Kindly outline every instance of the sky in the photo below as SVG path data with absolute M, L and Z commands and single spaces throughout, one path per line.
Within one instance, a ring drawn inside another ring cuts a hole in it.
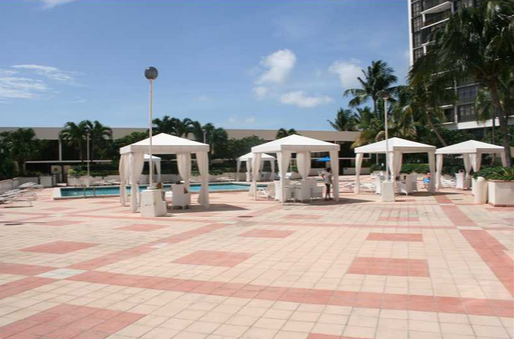
M 400 83 L 404 83 L 409 66 L 407 0 L 238 0 L 187 0 L 180 1 L 144 0 L 1 0 L 0 9 L 0 127 L 60 127 L 69 121 L 96 120 L 111 127 L 148 127 L 148 82 L 144 76 L 145 67 L 153 66 L 159 70 L 159 76 L 154 82 L 154 117 L 169 116 L 192 119 L 226 128 L 263 129 L 294 128 L 300 130 L 331 130 L 326 119 L 333 119 L 339 108 L 346 108 L 349 98 L 343 96 L 344 90 L 358 86 L 356 79 L 373 60 L 384 60 L 395 69 Z

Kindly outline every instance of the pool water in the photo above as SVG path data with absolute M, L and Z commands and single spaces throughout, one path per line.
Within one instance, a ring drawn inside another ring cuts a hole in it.
M 78 197 L 86 195 L 87 196 L 120 196 L 120 186 L 108 186 L 110 187 L 105 187 L 73 188 L 61 188 L 61 197 Z M 209 183 L 209 191 L 213 192 L 228 191 L 248 191 L 250 187 L 250 184 L 238 183 Z M 201 185 L 199 184 L 190 184 L 190 192 L 199 192 Z M 139 185 L 139 191 L 146 189 L 148 185 Z M 164 185 L 163 190 L 171 190 L 171 185 Z M 130 186 L 127 186 L 127 191 L 129 194 L 131 190 Z M 263 187 L 263 185 L 258 185 Z

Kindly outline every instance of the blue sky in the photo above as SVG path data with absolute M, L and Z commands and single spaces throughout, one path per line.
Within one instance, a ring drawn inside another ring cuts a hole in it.
M 199 1 L 71 0 L 2 0 L 0 7 L 0 126 L 62 126 L 66 121 L 97 120 L 112 127 L 146 127 L 148 117 L 148 83 L 142 74 L 147 66 L 155 66 L 161 72 L 154 84 L 154 117 L 161 117 L 166 114 L 182 118 L 186 117 L 228 128 L 269 129 L 285 128 L 330 130 L 327 119 L 332 119 L 339 107 L 345 107 L 349 99 L 342 96 L 344 89 L 356 86 L 355 80 L 362 68 L 379 59 L 386 61 L 395 69 L 402 83 L 408 68 L 408 24 L 406 0 L 298 0 L 294 1 L 210 0 Z

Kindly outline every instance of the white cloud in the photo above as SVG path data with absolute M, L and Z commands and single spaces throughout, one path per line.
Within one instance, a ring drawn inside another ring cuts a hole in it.
M 268 88 L 267 88 L 263 86 L 257 86 L 259 87 L 254 87 L 252 90 L 254 94 L 255 97 L 260 100 L 264 99 L 268 93 Z
M 212 99 L 208 96 L 205 95 L 201 95 L 197 97 L 196 100 L 202 102 L 210 101 Z
M 61 5 L 69 3 L 76 1 L 77 0 L 35 0 L 43 4 L 43 8 L 46 9 L 50 9 L 55 7 Z
M 259 84 L 273 83 L 278 84 L 284 83 L 290 74 L 294 67 L 296 63 L 296 55 L 291 51 L 287 49 L 283 50 L 279 50 L 271 54 L 266 57 L 261 61 L 261 65 L 268 69 L 259 77 L 256 83 Z
M 74 79 L 71 72 L 59 70 L 58 68 L 48 66 L 36 65 L 16 65 L 12 68 L 30 70 L 34 71 L 37 75 L 43 76 L 51 80 L 67 82 L 73 82 Z
M 295 105 L 301 108 L 311 108 L 315 107 L 332 102 L 334 100 L 328 96 L 309 96 L 303 91 L 292 91 L 281 96 L 280 101 L 285 104 Z
M 44 82 L 40 80 L 29 78 L 16 76 L 17 72 L 8 70 L 0 70 L 0 99 L 32 99 L 36 98 L 41 94 L 48 91 L 49 87 Z
M 346 61 L 340 60 L 334 62 L 329 68 L 329 72 L 338 75 L 341 84 L 345 89 L 356 87 L 360 84 L 356 78 L 362 75 L 360 61 L 355 59 L 351 59 L 350 61 Z

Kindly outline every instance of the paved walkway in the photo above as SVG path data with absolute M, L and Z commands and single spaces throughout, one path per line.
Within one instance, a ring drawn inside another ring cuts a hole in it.
M 185 212 L 177 211 L 167 218 L 144 218 L 130 212 L 113 198 L 52 201 L 49 190 L 44 190 L 34 207 L 0 208 L 0 338 L 237 338 L 332 339 L 343 338 L 426 339 L 514 338 L 514 209 L 474 205 L 469 193 L 450 191 L 434 196 L 423 194 L 398 198 L 396 203 L 382 203 L 372 194 L 344 194 L 341 203 L 289 204 L 283 206 L 271 201 L 254 201 L 245 193 L 211 193 L 212 207 L 208 212 L 197 206 Z

